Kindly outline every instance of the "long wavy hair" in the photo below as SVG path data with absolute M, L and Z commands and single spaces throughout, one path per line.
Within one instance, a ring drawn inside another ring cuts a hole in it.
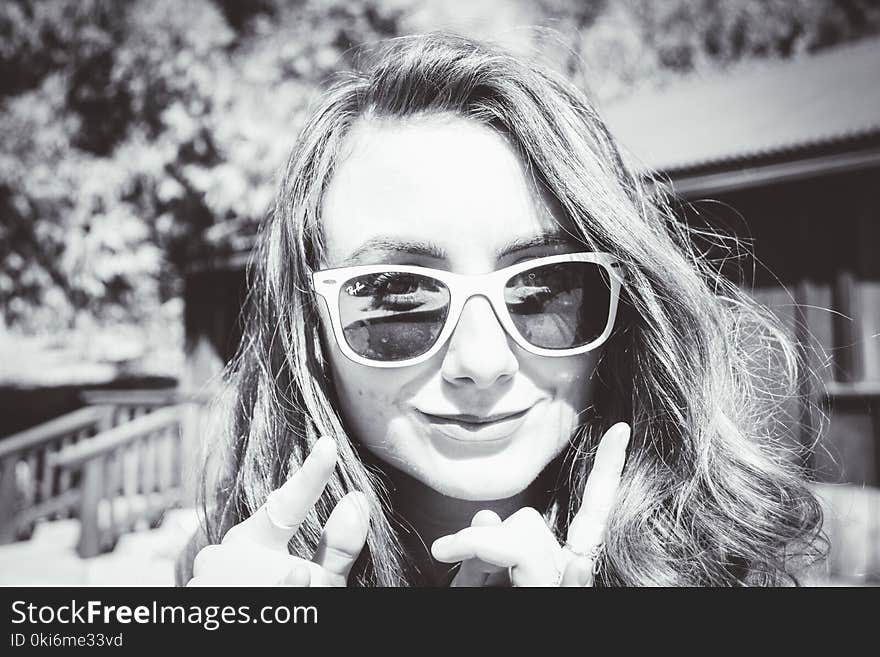
M 615 333 L 606 344 L 596 374 L 600 384 L 592 406 L 569 440 L 557 489 L 545 517 L 562 537 L 580 501 L 600 436 L 614 422 L 625 419 L 633 428 L 627 461 L 596 580 L 598 586 L 675 585 L 773 585 L 796 582 L 796 563 L 821 553 L 821 508 L 810 490 L 780 416 L 797 390 L 799 354 L 772 316 L 729 280 L 695 247 L 692 232 L 672 211 L 663 189 L 633 172 L 585 94 L 564 78 L 485 43 L 443 33 L 391 39 L 364 53 L 356 70 L 338 77 L 323 95 L 301 133 L 286 166 L 274 206 L 263 225 L 249 272 L 250 290 L 243 341 L 227 372 L 233 393 L 226 442 L 218 448 L 222 474 L 206 496 L 207 535 L 212 543 L 252 512 L 297 468 L 321 434 L 333 437 L 338 447 L 339 463 L 323 497 L 289 544 L 292 554 L 312 555 L 329 512 L 348 491 L 363 490 L 371 506 L 371 525 L 366 546 L 351 574 L 350 585 L 398 586 L 415 584 L 380 477 L 359 455 L 357 437 L 348 432 L 338 404 L 319 329 L 318 300 L 310 285 L 310 273 L 320 267 L 323 252 L 320 204 L 349 131 L 355 122 L 452 112 L 506 134 L 539 184 L 546 188 L 569 217 L 584 248 L 616 254 L 627 272 Z

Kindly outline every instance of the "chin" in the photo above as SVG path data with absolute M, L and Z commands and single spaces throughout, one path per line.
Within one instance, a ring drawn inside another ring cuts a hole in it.
M 425 483 L 446 496 L 472 501 L 489 501 L 509 498 L 522 492 L 540 475 L 540 469 L 527 468 L 517 469 L 502 463 L 493 464 L 480 461 L 466 464 L 461 462 L 448 463 L 433 472 L 431 477 Z
M 523 485 L 512 487 L 487 487 L 483 486 L 475 487 L 472 485 L 452 485 L 439 490 L 443 495 L 454 498 L 469 501 L 493 501 L 505 499 L 512 497 L 522 492 L 528 484 L 521 484 Z

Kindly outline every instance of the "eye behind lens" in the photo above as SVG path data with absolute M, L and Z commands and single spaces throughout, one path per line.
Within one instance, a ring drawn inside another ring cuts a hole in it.
M 514 325 L 526 341 L 539 348 L 564 350 L 586 345 L 600 337 L 606 326 L 610 312 L 611 300 L 610 280 L 607 271 L 600 264 L 587 262 L 564 262 L 539 266 L 511 277 L 505 285 L 504 294 L 507 308 Z
M 432 347 L 444 326 L 449 309 L 450 295 L 448 288 L 440 281 L 418 273 L 386 271 L 361 276 L 346 282 L 341 288 L 339 298 L 340 319 L 347 344 L 358 355 L 369 360 L 388 362 L 409 360 L 425 353 Z

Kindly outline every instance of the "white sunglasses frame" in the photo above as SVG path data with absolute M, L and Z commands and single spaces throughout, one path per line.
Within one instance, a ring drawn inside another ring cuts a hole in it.
M 580 252 L 534 258 L 489 273 L 468 275 L 419 266 L 382 264 L 353 266 L 320 270 L 312 273 L 313 289 L 324 301 L 331 319 L 332 331 L 343 354 L 353 362 L 370 367 L 393 368 L 415 365 L 430 359 L 444 346 L 456 328 L 465 304 L 472 296 L 482 296 L 488 300 L 496 317 L 509 336 L 524 350 L 540 356 L 561 357 L 584 354 L 602 345 L 611 334 L 615 322 L 622 278 L 617 270 L 622 266 L 617 258 L 610 253 L 598 252 Z M 449 307 L 444 325 L 432 346 L 425 352 L 413 358 L 397 361 L 378 361 L 365 358 L 356 353 L 348 344 L 343 329 L 340 315 L 339 294 L 342 286 L 355 277 L 383 272 L 396 272 L 422 274 L 442 282 L 450 292 Z M 589 262 L 602 266 L 609 275 L 610 297 L 607 322 L 603 333 L 590 343 L 570 349 L 548 349 L 532 345 L 518 331 L 508 310 L 503 296 L 505 283 L 515 275 L 532 268 L 562 262 Z

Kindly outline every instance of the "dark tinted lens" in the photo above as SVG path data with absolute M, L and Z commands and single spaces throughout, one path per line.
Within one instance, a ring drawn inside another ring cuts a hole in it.
M 516 327 L 527 341 L 536 346 L 549 349 L 567 349 L 581 346 L 593 341 L 603 333 L 609 316 L 611 294 L 609 276 L 603 267 L 594 263 L 578 262 L 565 262 L 536 267 L 514 276 L 506 283 L 504 292 L 506 304 Z
M 434 343 L 445 323 L 449 308 L 450 292 L 443 283 L 433 278 L 417 274 L 401 272 L 384 272 L 365 275 L 349 280 L 341 287 L 339 298 L 340 317 L 347 344 L 360 356 L 375 361 L 401 361 L 424 354 Z

